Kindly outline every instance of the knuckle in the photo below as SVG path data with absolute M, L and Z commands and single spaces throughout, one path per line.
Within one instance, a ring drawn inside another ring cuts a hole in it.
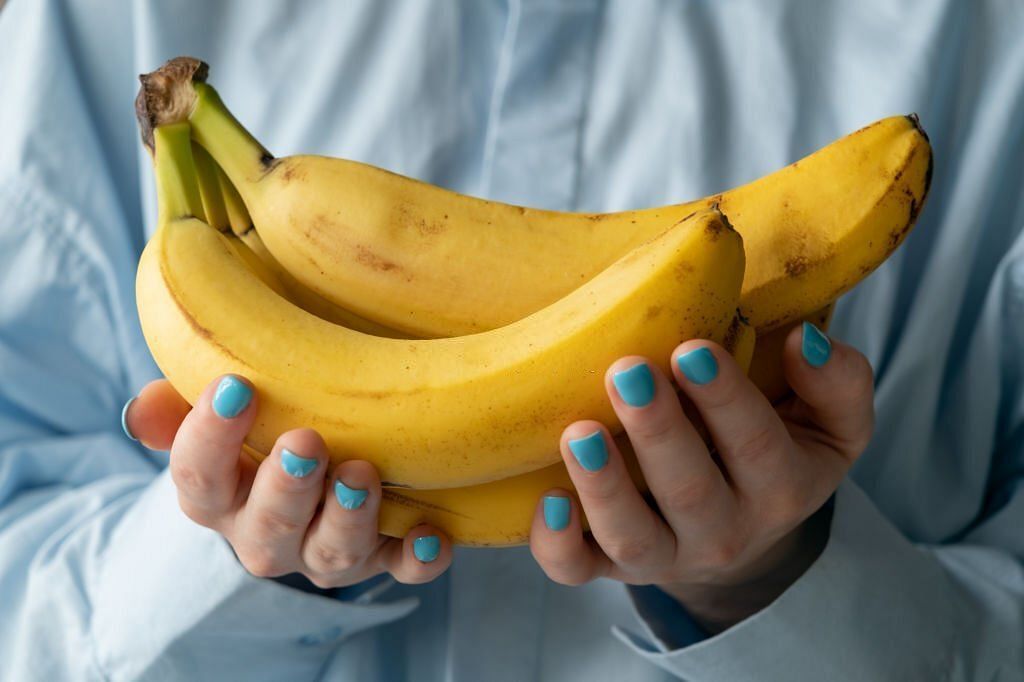
M 745 462 L 758 462 L 771 455 L 778 448 L 778 441 L 775 431 L 769 427 L 765 426 L 756 429 L 744 437 L 740 443 L 731 449 L 733 458 Z
M 721 376 L 716 380 L 702 388 L 709 389 L 701 392 L 699 396 L 691 396 L 695 402 L 699 400 L 705 407 L 713 409 L 721 409 L 733 404 L 739 400 L 741 384 L 733 378 L 726 376 Z
M 172 462 L 171 467 L 172 479 L 179 490 L 185 491 L 191 496 L 199 498 L 212 496 L 216 491 L 218 487 L 213 479 L 205 472 L 198 468 L 178 462 Z
M 243 552 L 238 552 L 238 557 L 241 564 L 251 575 L 261 578 L 272 578 L 286 573 L 287 571 L 277 557 L 271 552 L 264 550 L 258 550 L 250 549 Z
M 703 549 L 700 559 L 700 565 L 703 570 L 710 573 L 718 572 L 730 568 L 735 565 L 743 550 L 743 545 L 737 538 L 722 537 Z
M 276 537 L 294 534 L 304 530 L 307 524 L 274 510 L 264 509 L 256 513 L 253 518 L 253 525 L 256 535 L 262 537 Z
M 629 537 L 600 543 L 607 556 L 618 565 L 637 565 L 645 563 L 653 555 L 654 543 L 650 536 L 642 535 L 635 537 Z
M 307 562 L 312 569 L 320 573 L 342 573 L 350 570 L 362 563 L 363 558 L 359 553 L 346 549 L 335 549 L 322 545 L 318 545 L 312 548 L 311 555 Z
M 677 514 L 687 514 L 705 507 L 712 497 L 715 490 L 714 480 L 709 476 L 695 476 L 676 484 L 660 495 L 656 496 L 659 506 L 664 507 L 664 511 Z
M 622 484 L 622 480 L 614 476 L 598 476 L 594 481 L 588 481 L 584 494 L 589 504 L 607 505 L 612 503 L 621 496 L 623 491 Z
M 671 437 L 675 430 L 676 426 L 671 419 L 661 416 L 656 418 L 640 419 L 630 426 L 629 431 L 631 438 L 636 439 L 640 439 L 648 443 L 659 443 L 664 441 Z
M 772 500 L 771 505 L 773 511 L 771 516 L 776 527 L 788 527 L 801 522 L 810 515 L 810 502 L 805 494 L 795 487 L 778 492 Z

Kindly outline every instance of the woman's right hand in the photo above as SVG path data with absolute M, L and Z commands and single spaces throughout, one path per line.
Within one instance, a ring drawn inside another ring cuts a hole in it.
M 182 511 L 196 523 L 220 532 L 230 543 L 242 565 L 256 577 L 273 577 L 299 572 L 320 588 L 351 586 L 385 571 L 402 583 L 424 583 L 441 575 L 451 562 L 451 544 L 441 532 L 427 525 L 415 526 L 403 540 L 381 536 L 376 529 L 382 490 L 376 469 L 367 461 L 347 460 L 328 472 L 329 461 L 323 439 L 312 429 L 298 429 L 281 434 L 267 459 L 258 464 L 242 451 L 243 440 L 254 422 L 259 400 L 248 381 L 229 374 L 210 383 L 192 408 L 165 379 L 151 382 L 125 408 L 123 419 L 126 431 L 151 449 L 170 450 L 170 469 Z

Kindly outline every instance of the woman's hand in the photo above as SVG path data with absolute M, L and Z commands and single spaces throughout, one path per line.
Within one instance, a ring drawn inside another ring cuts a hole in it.
M 630 439 L 659 512 L 651 508 L 632 483 L 621 456 L 603 424 L 592 421 L 575 422 L 562 434 L 561 451 L 578 494 L 578 502 L 563 490 L 548 491 L 536 510 L 530 545 L 535 558 L 552 580 L 574 586 L 603 576 L 631 584 L 655 584 L 681 602 L 698 622 L 712 632 L 727 628 L 768 605 L 805 571 L 821 552 L 827 539 L 828 519 L 816 513 L 830 497 L 869 441 L 873 425 L 873 381 L 871 367 L 862 355 L 844 344 L 832 343 L 812 325 L 806 325 L 788 335 L 784 356 L 785 375 L 796 396 L 775 410 L 723 349 L 707 341 L 688 341 L 677 348 L 672 357 L 673 378 L 707 425 L 718 455 L 711 454 L 685 414 L 672 382 L 643 357 L 624 357 L 612 365 L 605 379 L 611 402 Z M 594 535 L 590 539 L 582 534 L 578 504 L 582 504 Z
M 383 537 L 377 533 L 377 517 L 381 497 L 380 482 L 375 468 L 366 461 L 347 460 L 328 473 L 328 458 L 323 441 L 314 430 L 300 429 L 281 434 L 268 458 L 258 464 L 240 450 L 256 415 L 258 397 L 245 380 L 229 375 L 210 383 L 192 409 L 165 380 L 152 382 L 124 409 L 125 430 L 153 449 L 170 449 L 170 469 L 182 511 L 195 522 L 219 532 L 228 540 L 243 566 L 253 575 L 270 578 L 298 571 L 320 588 L 349 586 L 386 571 L 403 583 L 424 583 L 437 577 L 451 564 L 451 546 L 445 535 L 426 524 L 413 528 L 404 540 Z

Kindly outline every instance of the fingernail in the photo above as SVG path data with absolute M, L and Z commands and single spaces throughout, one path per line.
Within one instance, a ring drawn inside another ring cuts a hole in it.
M 815 368 L 819 368 L 826 364 L 831 354 L 831 343 L 828 337 L 813 324 L 805 321 L 803 325 L 801 351 L 808 364 Z
M 304 478 L 313 472 L 316 468 L 318 463 L 315 458 L 308 458 L 302 457 L 291 451 L 283 447 L 280 453 L 280 458 L 282 469 L 289 475 L 296 478 Z
M 644 407 L 654 399 L 655 387 L 653 376 L 647 363 L 640 363 L 632 367 L 613 374 L 613 382 L 622 400 L 632 407 Z
M 419 561 L 426 563 L 432 562 L 438 557 L 440 550 L 440 538 L 435 535 L 429 535 L 416 538 L 413 543 L 414 554 Z
M 368 495 L 368 491 L 364 490 L 351 488 L 346 485 L 338 478 L 334 485 L 334 490 L 336 498 L 341 507 L 347 510 L 355 510 L 362 506 Z
M 226 376 L 219 382 L 213 398 L 212 406 L 216 414 L 223 418 L 233 418 L 239 415 L 250 403 L 252 396 L 252 389 L 234 376 Z
M 127 437 L 134 441 L 138 441 L 138 438 L 134 436 L 129 427 L 127 421 L 127 417 L 128 411 L 133 402 L 137 399 L 137 396 L 129 399 L 124 405 L 121 414 L 121 425 L 124 432 Z
M 718 363 L 713 353 L 706 347 L 700 347 L 677 357 L 677 364 L 687 380 L 697 385 L 703 385 L 709 383 L 718 375 Z
M 567 497 L 555 496 L 545 496 L 543 499 L 543 512 L 545 524 L 549 530 L 558 531 L 564 530 L 568 526 L 570 518 L 570 502 Z
M 588 471 L 598 471 L 607 463 L 608 453 L 604 440 L 602 432 L 599 430 L 585 437 L 568 441 L 568 447 L 582 468 Z

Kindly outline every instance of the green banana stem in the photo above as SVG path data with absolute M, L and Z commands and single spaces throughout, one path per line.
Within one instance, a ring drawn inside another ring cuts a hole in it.
M 199 145 L 193 141 L 191 144 L 197 180 L 207 223 L 214 228 L 221 232 L 229 231 L 230 225 L 216 165 L 208 153 Z
M 186 217 L 195 217 L 205 221 L 205 214 L 196 177 L 190 135 L 190 127 L 187 122 L 156 127 L 153 131 L 154 145 L 154 165 L 156 180 L 158 203 L 158 216 L 161 225 Z
M 193 82 L 196 98 L 189 117 L 193 138 L 207 150 L 224 171 L 241 194 L 244 199 L 249 189 L 263 175 L 272 156 L 234 117 L 226 107 L 215 90 L 206 83 Z
M 219 166 L 215 165 L 230 226 L 235 235 L 241 237 L 253 228 L 253 222 L 247 208 L 235 186 Z

